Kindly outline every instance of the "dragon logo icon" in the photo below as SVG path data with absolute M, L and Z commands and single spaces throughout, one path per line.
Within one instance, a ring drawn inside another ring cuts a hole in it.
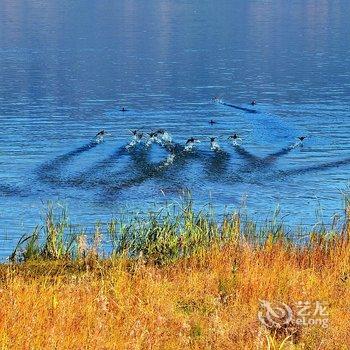
M 258 318 L 260 322 L 268 328 L 279 328 L 290 323 L 293 317 L 293 312 L 291 308 L 286 304 L 281 302 L 277 303 L 277 302 L 272 303 L 266 300 L 260 300 L 261 309 L 258 313 Z

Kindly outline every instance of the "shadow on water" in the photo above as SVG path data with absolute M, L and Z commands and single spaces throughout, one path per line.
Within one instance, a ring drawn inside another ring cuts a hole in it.
M 270 164 L 274 162 L 279 158 L 290 153 L 294 148 L 295 150 L 295 145 L 293 145 L 281 149 L 278 151 L 273 153 L 262 159 L 262 162 L 266 164 L 266 165 Z
M 5 184 L 0 184 L 0 197 L 13 197 L 11 196 L 24 197 L 28 196 L 32 193 L 28 190 L 25 190 L 16 186 L 13 186 Z
M 287 170 L 282 170 L 278 172 L 273 177 L 273 179 L 277 179 L 286 177 L 290 176 L 294 176 L 301 175 L 313 172 L 321 171 L 336 168 L 350 164 L 350 158 L 345 158 L 345 159 L 329 162 L 324 163 L 310 166 Z
M 239 110 L 241 110 L 246 112 L 255 114 L 260 113 L 260 112 L 254 109 L 243 107 L 236 105 L 225 102 L 218 102 L 221 104 L 225 106 L 226 106 Z
M 242 158 L 247 161 L 247 164 L 239 168 L 236 172 L 228 174 L 222 173 L 218 178 L 222 183 L 226 183 L 247 182 L 248 179 L 246 174 L 255 174 L 259 170 L 270 167 L 280 158 L 286 155 L 294 149 L 295 149 L 294 145 L 292 146 L 285 147 L 265 157 L 259 157 L 254 155 L 247 150 L 243 146 L 235 145 L 234 149 L 238 155 Z M 250 178 L 249 178 L 249 182 L 257 182 Z
M 206 174 L 206 178 L 209 180 L 217 182 L 217 181 L 221 179 L 224 174 L 228 172 L 228 166 L 230 158 L 230 154 L 224 151 L 219 151 L 212 153 L 206 157 L 203 161 L 204 165 L 204 173 Z
M 228 169 L 230 154 L 224 151 L 216 152 L 206 152 L 195 150 L 186 153 L 182 145 L 175 143 L 163 146 L 169 155 L 174 155 L 174 159 L 169 162 L 168 157 L 155 163 L 150 160 L 150 148 L 146 148 L 141 144 L 129 150 L 121 147 L 108 157 L 96 163 L 87 170 L 69 178 L 64 178 L 62 174 L 65 165 L 79 155 L 89 151 L 99 144 L 95 142 L 90 142 L 55 159 L 42 165 L 38 170 L 39 179 L 47 183 L 58 185 L 102 190 L 101 200 L 115 199 L 121 191 L 138 186 L 151 179 L 158 179 L 170 187 L 183 187 L 184 179 L 194 176 L 197 182 L 203 177 L 212 181 L 220 183 L 254 182 L 254 178 L 247 178 L 247 173 L 254 175 L 259 169 L 268 168 L 279 159 L 295 149 L 297 145 L 285 147 L 264 157 L 255 156 L 243 147 L 238 145 L 234 147 L 235 152 L 247 162 L 233 173 Z M 287 176 L 303 174 L 308 172 L 325 170 L 331 168 L 350 164 L 350 157 L 342 160 L 301 168 L 277 172 L 268 177 L 277 179 Z M 118 171 L 108 171 L 118 161 L 121 156 L 129 156 L 131 164 Z M 5 185 L 0 185 L 0 195 L 24 195 L 22 190 Z M 196 162 L 203 165 L 202 171 L 191 174 L 187 173 L 187 166 Z M 262 181 L 265 177 L 258 173 Z
M 64 185 L 68 181 L 62 178 L 61 173 L 62 167 L 77 156 L 81 154 L 89 151 L 97 146 L 99 143 L 92 141 L 82 146 L 63 155 L 57 157 L 51 161 L 47 162 L 40 166 L 38 170 L 37 169 L 37 174 L 39 178 L 42 182 L 47 183 L 58 185 Z
M 161 165 L 164 162 L 154 163 L 149 160 L 149 149 L 145 148 L 141 145 L 136 145 L 133 149 L 127 150 L 123 147 L 111 156 L 93 165 L 90 169 L 94 171 L 94 177 L 91 177 L 91 171 L 89 170 L 80 175 L 79 182 L 73 182 L 77 180 L 70 181 L 76 185 L 81 184 L 85 186 L 109 186 L 112 188 L 122 187 L 123 188 L 127 187 L 134 182 L 139 183 L 156 173 L 157 167 Z M 107 171 L 115 165 L 120 156 L 128 156 L 131 162 L 129 165 L 125 164 L 125 166 L 122 170 L 116 171 Z
M 204 165 L 204 173 L 207 179 L 217 182 L 229 181 L 234 182 L 246 181 L 238 172 L 228 174 L 228 166 L 230 155 L 224 151 L 210 153 L 196 150 L 186 153 L 182 145 L 175 143 L 163 146 L 169 154 L 174 154 L 174 160 L 169 163 L 167 158 L 158 162 L 151 162 L 150 157 L 150 148 L 146 148 L 141 144 L 129 150 L 121 147 L 108 157 L 96 163 L 88 169 L 69 178 L 63 178 L 61 174 L 65 165 L 79 155 L 92 149 L 99 144 L 95 142 L 91 142 L 50 161 L 41 166 L 38 171 L 40 180 L 50 184 L 88 189 L 102 188 L 104 195 L 115 195 L 120 191 L 132 188 L 152 179 L 160 179 L 170 187 L 182 185 L 183 181 L 187 174 L 186 169 L 190 162 L 198 161 Z M 250 164 L 240 171 L 251 172 L 257 168 L 268 165 L 289 152 L 292 148 L 284 148 L 264 158 L 259 158 L 240 146 L 235 146 L 236 152 Z M 130 158 L 131 164 L 116 172 L 107 170 L 114 166 L 121 156 L 126 156 Z M 195 177 L 199 181 L 201 176 L 199 171 Z
M 108 157 L 92 165 L 91 167 L 77 175 L 69 179 L 66 183 L 74 186 L 89 187 L 99 185 L 105 186 L 113 180 L 118 180 L 118 177 L 127 176 L 129 177 L 133 175 L 140 180 L 137 182 L 142 182 L 141 179 L 145 177 L 146 180 L 152 173 L 156 173 L 157 167 L 161 166 L 163 162 L 154 163 L 149 160 L 150 147 L 145 148 L 143 144 L 138 144 L 128 150 L 125 146 L 121 147 Z M 123 169 L 117 172 L 107 171 L 114 166 L 121 156 L 128 156 L 131 161 L 131 165 L 127 166 Z M 177 144 L 171 147 L 163 147 L 169 151 L 173 151 L 178 150 L 180 145 Z M 125 184 L 129 184 L 132 180 L 128 181 L 125 181 Z
M 254 155 L 241 146 L 237 145 L 235 145 L 234 148 L 235 152 L 242 158 L 251 163 L 255 163 L 256 162 L 261 161 L 261 158 L 257 156 Z
M 123 172 L 125 179 L 120 178 L 121 173 L 111 173 L 105 181 L 99 181 L 99 185 L 103 187 L 101 196 L 101 200 L 106 201 L 115 200 L 121 191 L 136 187 L 149 180 L 153 180 L 158 179 L 167 189 L 173 192 L 178 189 L 184 190 L 184 179 L 192 176 L 187 173 L 187 166 L 197 161 L 205 164 L 205 173 L 210 175 L 212 178 L 217 180 L 225 170 L 230 156 L 225 152 L 219 152 L 213 156 L 211 151 L 209 157 L 207 153 L 195 150 L 186 153 L 183 146 L 175 143 L 171 145 L 167 145 L 166 149 L 172 153 L 175 158 L 170 164 L 167 159 L 155 163 L 150 161 L 146 150 L 131 153 L 133 162 L 132 166 Z M 200 180 L 201 175 L 197 173 L 194 177 L 196 180 Z
M 119 191 L 128 189 L 139 185 L 151 179 L 160 179 L 171 183 L 179 179 L 178 175 L 180 171 L 182 171 L 189 159 L 197 158 L 198 156 L 197 152 L 183 152 L 184 147 L 179 144 L 170 145 L 164 147 L 169 153 L 174 155 L 174 161 L 169 163 L 167 158 L 158 162 L 152 162 L 149 158 L 149 148 L 143 148 L 135 149 L 129 152 L 132 163 L 129 167 L 117 173 L 112 173 L 108 174 L 108 178 L 98 183 L 103 186 L 103 199 L 107 195 L 111 198 L 112 196 L 117 194 Z M 110 179 L 116 180 L 115 182 Z M 122 177 L 123 174 L 124 180 Z
M 89 168 L 66 180 L 66 184 L 76 187 L 80 185 L 84 187 L 91 185 L 95 183 L 94 179 L 98 178 L 101 173 L 105 172 L 109 168 L 114 166 L 120 157 L 130 154 L 128 153 L 124 146 L 118 149 L 114 152 L 108 157 L 94 164 Z
M 266 167 L 271 165 L 277 161 L 280 158 L 286 155 L 295 149 L 295 145 L 291 145 L 293 146 L 288 146 L 281 149 L 264 157 L 259 157 L 254 155 L 241 146 L 234 146 L 235 151 L 243 158 L 248 161 L 249 165 L 243 167 L 242 171 L 251 172 L 249 171 L 255 170 L 262 167 Z

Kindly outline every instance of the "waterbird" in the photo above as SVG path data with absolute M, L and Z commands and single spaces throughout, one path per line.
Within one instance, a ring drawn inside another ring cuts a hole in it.
M 126 149 L 131 149 L 129 148 L 133 147 L 137 144 L 141 142 L 143 135 L 143 133 L 138 130 L 128 130 L 133 134 L 132 139 L 128 145 L 127 144 Z
M 119 110 L 122 112 L 126 112 L 128 110 L 124 107 L 123 107 Z
M 251 103 L 252 106 L 256 105 L 257 101 L 256 103 L 256 100 L 252 100 Z
M 216 137 L 210 137 L 211 150 L 217 152 L 217 151 L 221 151 L 221 149 L 217 141 L 216 142 Z
M 156 132 L 151 132 L 149 133 L 148 134 L 148 139 L 146 143 L 146 147 L 148 147 L 152 145 L 150 144 L 154 144 L 153 143 L 158 141 L 158 133 Z
M 168 144 L 172 142 L 172 138 L 169 132 L 163 129 L 159 129 L 155 132 L 157 133 L 157 138 L 159 143 L 163 143 Z
M 216 96 L 215 96 L 212 98 L 213 102 L 217 103 L 222 101 L 222 99 L 220 97 Z
M 299 136 L 298 139 L 299 140 L 295 145 L 296 148 L 298 146 L 303 147 L 303 141 L 305 140 L 306 136 Z
M 112 135 L 108 133 L 104 130 L 102 130 L 98 132 L 95 136 L 95 142 L 97 143 L 101 143 L 103 141 L 105 136 L 109 136 Z
M 139 142 L 140 142 L 143 136 L 143 132 L 142 132 L 138 130 L 132 130 L 129 132 L 131 132 L 133 136 L 133 140 L 134 139 Z
M 234 134 L 229 136 L 228 139 L 231 140 L 234 146 L 238 145 L 238 141 L 239 141 L 243 140 L 235 133 Z
M 210 126 L 211 125 L 213 125 L 217 123 L 217 122 L 212 119 L 209 121 Z
M 184 150 L 185 151 L 191 151 L 195 145 L 196 143 L 200 143 L 200 140 L 193 137 L 189 138 L 186 142 L 186 144 Z

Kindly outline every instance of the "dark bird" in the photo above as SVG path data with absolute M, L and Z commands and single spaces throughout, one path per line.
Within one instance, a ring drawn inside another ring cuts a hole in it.
M 216 137 L 210 137 L 211 150 L 214 151 L 221 151 L 221 149 L 217 141 L 216 142 Z
M 95 140 L 98 144 L 99 143 L 103 141 L 105 136 L 109 136 L 112 135 L 108 133 L 104 130 L 102 130 L 98 132 L 95 136 Z
M 229 136 L 228 139 L 233 140 L 237 140 L 239 138 L 237 134 L 235 132 L 234 134 Z
M 298 137 L 298 139 L 302 142 L 305 140 L 306 136 L 302 136 Z
M 126 149 L 129 149 L 135 146 L 141 142 L 143 135 L 143 133 L 138 130 L 128 130 L 130 131 L 132 135 L 132 139 L 126 147 Z
M 186 145 L 192 143 L 199 143 L 200 141 L 200 140 L 193 137 L 189 138 L 186 142 Z
M 251 103 L 252 106 L 256 105 L 257 101 L 256 103 L 256 100 L 252 100 Z
M 143 133 L 138 130 L 130 130 L 130 131 L 132 134 L 134 139 L 139 140 L 141 140 L 143 136 Z
M 196 143 L 200 143 L 200 140 L 193 137 L 189 138 L 186 142 L 186 145 L 184 150 L 187 151 L 188 151 L 192 150 Z
M 122 112 L 126 112 L 128 110 L 124 107 L 123 107 L 119 110 Z
M 146 143 L 146 147 L 152 146 L 151 145 L 155 142 L 157 142 L 158 138 L 158 133 L 156 132 L 149 132 L 148 135 L 148 139 Z
M 211 119 L 209 122 L 210 125 L 213 125 L 217 123 L 217 122 Z
M 172 137 L 170 133 L 166 130 L 162 129 L 158 129 L 156 132 L 158 140 L 161 143 L 170 144 L 172 141 Z
M 157 132 L 152 132 L 148 133 L 148 134 L 150 138 L 154 138 L 157 137 Z
M 233 145 L 238 145 L 238 141 L 239 141 L 243 140 L 235 133 L 234 134 L 229 136 L 228 139 L 232 141 L 233 143 Z

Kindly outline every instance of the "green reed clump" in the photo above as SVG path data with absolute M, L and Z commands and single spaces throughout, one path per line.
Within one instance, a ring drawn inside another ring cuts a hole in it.
M 115 223 L 113 226 L 112 234 L 113 240 L 113 255 L 120 255 L 122 254 L 136 258 L 140 257 L 148 261 L 151 261 L 157 264 L 163 264 L 171 262 L 181 257 L 185 257 L 207 248 L 214 243 L 223 243 L 234 237 L 238 236 L 239 221 L 237 216 L 225 217 L 222 223 L 217 222 L 211 211 L 201 211 L 197 214 L 193 208 L 193 203 L 190 201 L 178 210 L 161 210 L 157 212 L 149 212 L 147 216 L 141 218 L 133 217 L 126 223 L 119 222 L 119 235 L 116 235 Z
M 49 203 L 44 222 L 42 226 L 37 226 L 31 234 L 22 236 L 10 258 L 11 261 L 23 261 L 44 259 L 51 260 L 70 259 L 73 255 L 73 249 L 76 238 L 76 234 L 73 232 L 71 224 L 69 222 L 66 208 L 62 207 L 58 215 L 55 211 L 52 203 Z
M 112 258 L 125 257 L 133 259 L 140 259 L 160 265 L 168 264 L 181 258 L 205 252 L 213 245 L 220 246 L 230 243 L 248 242 L 253 245 L 259 246 L 279 243 L 292 244 L 282 218 L 278 207 L 271 220 L 266 220 L 264 224 L 260 225 L 253 221 L 245 214 L 239 212 L 225 215 L 219 219 L 215 214 L 211 205 L 199 211 L 195 211 L 192 200 L 187 200 L 181 206 L 175 205 L 167 206 L 157 211 L 150 211 L 143 215 L 126 215 L 112 220 L 106 224 L 96 223 L 93 233 L 75 229 L 69 221 L 66 209 L 61 207 L 60 211 L 54 210 L 53 204 L 49 204 L 43 225 L 35 228 L 32 234 L 22 237 L 10 258 L 13 261 L 44 260 L 62 260 L 92 262 L 106 256 Z M 320 248 L 327 249 L 332 245 L 335 238 L 341 233 L 343 238 L 349 238 L 349 203 L 347 203 L 345 223 L 339 231 L 339 219 L 334 219 L 332 228 L 327 230 L 324 224 L 315 227 L 305 238 L 305 243 L 312 247 L 316 245 Z
M 156 212 L 152 211 L 143 216 L 131 215 L 112 220 L 105 225 L 98 223 L 93 232 L 89 235 L 84 231 L 77 232 L 69 222 L 66 208 L 61 208 L 61 212 L 57 213 L 50 203 L 48 207 L 43 225 L 36 227 L 32 234 L 22 237 L 10 258 L 13 261 L 23 261 L 43 259 L 48 260 L 55 260 L 66 259 L 75 260 L 96 258 L 100 257 L 101 246 L 107 250 L 108 254 L 112 257 L 126 256 L 133 259 L 140 258 L 158 264 L 164 264 L 174 261 L 179 258 L 184 257 L 203 251 L 213 244 L 223 244 L 234 239 L 238 240 L 240 232 L 240 218 L 238 214 L 226 215 L 220 222 L 216 219 L 213 210 L 202 210 L 198 212 L 194 210 L 192 201 L 188 201 L 180 207 L 174 206 L 166 207 Z M 109 240 L 103 240 L 106 236 Z

